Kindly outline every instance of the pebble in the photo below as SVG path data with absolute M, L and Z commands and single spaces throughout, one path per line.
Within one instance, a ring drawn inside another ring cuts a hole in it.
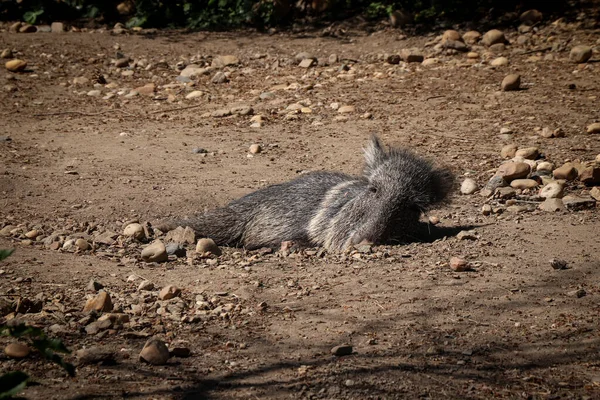
M 211 66 L 214 68 L 222 68 L 226 66 L 234 66 L 238 64 L 239 64 L 240 60 L 236 56 L 232 55 L 225 55 L 223 56 L 219 56 L 213 59 Z
M 128 66 L 130 62 L 130 58 L 128 57 L 123 57 L 114 61 L 114 63 L 115 67 L 119 68 L 123 68 Z
M 486 46 L 491 46 L 495 44 L 499 44 L 499 43 L 503 44 L 507 41 L 506 40 L 504 33 L 501 31 L 496 29 L 492 29 L 484 34 L 481 43 Z
M 168 232 L 165 237 L 164 241 L 168 243 L 175 243 L 183 245 L 187 244 L 192 245 L 196 243 L 196 238 L 194 230 L 189 227 L 185 227 L 178 226 L 178 227 Z
M 85 251 L 89 249 L 90 249 L 90 245 L 88 241 L 82 238 L 79 238 L 75 241 L 74 245 L 81 251 Z
M 418 50 L 414 49 L 402 49 L 400 53 L 401 56 L 404 61 L 408 63 L 414 63 L 412 62 L 422 63 L 424 59 L 424 57 Z
M 166 248 L 163 242 L 159 240 L 157 240 L 143 249 L 141 253 L 141 257 L 143 261 L 150 262 L 163 262 L 168 260 L 168 255 L 166 251 Z
M 583 169 L 579 174 L 579 180 L 586 185 L 589 186 L 600 184 L 600 166 L 590 166 Z
M 430 224 L 435 225 L 439 224 L 440 220 L 437 216 L 432 215 L 431 217 L 430 215 L 428 219 Z
M 577 45 L 571 49 L 569 56 L 570 60 L 576 63 L 585 63 L 591 58 L 592 54 L 592 47 L 585 45 Z
M 157 86 L 153 83 L 149 83 L 139 87 L 135 88 L 134 90 L 140 94 L 146 96 L 154 96 L 155 91 Z
M 37 32 L 37 30 L 36 26 L 27 24 L 25 24 L 19 28 L 19 32 L 22 33 L 33 33 Z
M 91 91 L 87 92 L 87 96 L 94 97 L 98 97 L 103 93 L 99 90 L 95 89 L 93 90 L 89 90 Z
M 9 61 L 5 63 L 5 66 L 8 71 L 15 72 L 20 72 L 24 70 L 27 66 L 27 62 L 19 59 L 15 59 Z
M 261 153 L 262 149 L 263 148 L 259 145 L 261 144 L 251 144 L 249 148 L 249 152 L 252 154 L 256 154 Z
M 466 260 L 462 258 L 456 257 L 452 257 L 450 260 L 449 265 L 452 270 L 456 272 L 463 272 L 468 270 L 468 264 Z
M 540 190 L 539 195 L 545 199 L 558 198 L 562 198 L 564 193 L 564 185 L 560 182 L 551 182 L 546 185 Z
M 528 164 L 520 162 L 509 162 L 501 165 L 497 170 L 496 175 L 500 176 L 508 183 L 515 179 L 521 179 L 526 177 L 530 172 L 531 168 Z
M 509 64 L 509 62 L 508 58 L 504 57 L 499 57 L 491 61 L 490 65 L 497 67 L 498 66 L 504 66 Z
M 192 99 L 200 97 L 204 96 L 202 95 L 205 93 L 199 90 L 195 90 L 189 93 L 184 97 L 187 99 Z
M 202 254 L 209 252 L 214 255 L 219 257 L 222 253 L 221 249 L 217 246 L 213 239 L 207 238 L 202 238 L 200 239 L 199 239 L 196 245 L 196 252 Z
M 229 79 L 225 73 L 221 71 L 220 71 L 216 73 L 211 80 L 212 83 L 219 84 L 228 82 Z
M 449 40 L 442 43 L 442 46 L 447 49 L 451 49 L 462 52 L 468 52 L 469 49 L 467 45 L 461 40 Z
M 309 68 L 316 64 L 315 60 L 311 58 L 306 58 L 299 62 L 298 66 L 302 68 Z
M 38 229 L 35 229 L 31 230 L 26 233 L 25 232 L 25 237 L 29 238 L 30 239 L 34 239 L 42 233 L 37 230 Z
M 563 270 L 567 269 L 568 265 L 567 261 L 561 259 L 553 258 L 549 261 L 551 266 L 551 267 L 556 270 Z
M 466 231 L 462 230 L 464 231 L 460 231 L 456 236 L 457 239 L 460 240 L 477 240 L 478 238 L 475 231 L 474 230 L 470 230 Z
M 185 358 L 190 356 L 191 355 L 191 351 L 189 347 L 184 343 L 178 343 L 173 345 L 169 347 L 170 354 L 172 357 Z
M 502 158 L 513 158 L 515 155 L 518 148 L 516 144 L 508 144 L 504 146 L 503 146 L 500 153 Z
M 536 171 L 543 171 L 552 172 L 553 168 L 554 170 L 554 166 L 551 162 L 545 161 L 544 161 L 537 164 L 536 169 Z
M 423 66 L 429 66 L 434 65 L 439 63 L 439 59 L 437 58 L 426 58 L 422 63 Z
M 94 292 L 96 292 L 104 288 L 104 285 L 101 283 L 93 279 L 92 278 L 86 287 L 86 290 Z
M 346 105 L 338 108 L 338 113 L 351 113 L 355 112 L 355 107 L 351 105 Z
M 51 32 L 54 33 L 64 33 L 65 29 L 64 24 L 61 22 L 53 22 L 51 25 Z
M 82 77 L 77 77 L 73 79 L 72 84 L 78 86 L 82 86 L 87 85 L 90 81 L 87 77 L 81 76 Z
M 462 41 L 464 40 L 460 35 L 458 31 L 454 30 L 447 30 L 443 33 L 442 38 L 442 42 L 445 42 L 450 40 L 455 41 Z
M 180 77 L 189 78 L 193 78 L 197 76 L 204 75 L 210 73 L 212 70 L 212 68 L 202 68 L 196 65 L 192 64 L 187 66 L 181 71 L 179 75 Z
M 487 204 L 484 204 L 482 207 L 481 211 L 482 215 L 486 216 L 491 214 L 492 210 L 492 209 L 491 205 Z
M 166 244 L 166 248 L 168 256 L 169 255 L 174 255 L 179 258 L 184 257 L 187 255 L 187 251 L 183 244 L 175 243 L 171 242 Z
M 181 292 L 181 289 L 173 285 L 167 285 L 161 289 L 157 297 L 161 300 L 169 300 L 171 299 L 179 296 Z
M 567 292 L 567 296 L 572 297 L 581 298 L 587 295 L 587 292 L 583 289 L 578 289 L 576 290 L 575 290 Z
M 510 182 L 510 186 L 515 189 L 522 189 L 520 190 L 530 189 L 534 188 L 538 186 L 538 184 L 535 180 L 531 179 L 516 179 Z
M 590 191 L 590 196 L 596 200 L 596 201 L 600 201 L 600 187 L 596 186 L 597 187 L 593 187 Z
M 576 179 L 578 175 L 578 171 L 577 170 L 572 164 L 568 163 L 567 163 L 562 166 L 556 169 L 552 172 L 554 179 L 571 180 L 572 180 Z
M 480 54 L 476 52 L 472 51 L 467 53 L 467 58 L 472 59 L 478 59 L 480 56 Z
M 9 343 L 5 348 L 5 353 L 9 358 L 20 359 L 27 357 L 30 353 L 30 349 L 27 345 L 20 343 Z
M 338 56 L 335 54 L 330 54 L 328 58 L 328 63 L 330 64 L 334 64 L 338 62 Z
M 139 356 L 140 361 L 144 361 L 150 364 L 157 365 L 165 365 L 170 357 L 169 351 L 164 341 L 154 338 L 148 340 L 145 344 Z
M 101 312 L 107 312 L 112 311 L 113 307 L 112 301 L 110 295 L 104 291 L 100 291 L 95 297 L 88 300 L 85 305 L 83 311 L 86 312 L 94 311 Z
M 524 24 L 531 26 L 543 20 L 543 14 L 539 11 L 535 9 L 531 9 L 524 12 L 520 15 L 520 21 Z
M 596 122 L 597 123 L 593 123 L 587 126 L 586 131 L 589 134 L 595 134 L 600 133 L 600 123 Z
M 468 195 L 472 194 L 478 190 L 478 186 L 476 182 L 476 181 L 471 178 L 467 178 L 462 182 L 460 190 L 462 194 L 467 195 Z
M 538 208 L 543 211 L 548 212 L 556 212 L 561 211 L 565 209 L 562 199 L 558 198 L 547 198 L 546 200 L 539 204 Z
M 7 48 L 8 49 L 3 49 L 1 53 L 0 54 L 0 58 L 6 59 L 7 58 L 13 58 L 13 54 L 12 50 Z
M 127 225 L 124 229 L 123 234 L 125 236 L 131 237 L 138 240 L 143 240 L 145 237 L 145 233 L 144 229 L 142 225 L 138 223 L 132 223 Z
M 347 344 L 343 344 L 333 347 L 331 350 L 331 354 L 335 355 L 336 356 L 342 356 L 351 355 L 353 351 L 353 349 L 352 345 Z
M 527 206 L 523 205 L 512 205 L 506 208 L 506 209 L 508 212 L 516 214 L 524 212 L 529 211 L 529 209 Z
M 143 280 L 138 286 L 137 290 L 140 291 L 151 291 L 153 290 L 155 286 L 152 282 L 148 280 Z
M 481 38 L 481 34 L 477 31 L 469 31 L 465 33 L 462 37 L 465 43 L 469 44 L 473 44 L 477 43 L 480 39 Z
M 573 195 L 569 195 L 562 198 L 563 203 L 567 209 L 574 210 L 578 210 L 594 208 L 596 206 L 596 202 L 592 197 L 586 198 Z
M 514 91 L 519 89 L 520 87 L 520 75 L 516 74 L 508 74 L 503 80 L 501 84 L 501 90 L 504 91 Z
M 525 148 L 517 150 L 515 154 L 515 157 L 521 157 L 528 160 L 534 160 L 538 158 L 539 156 L 539 149 L 536 147 L 527 147 L 529 148 Z
M 492 53 L 501 53 L 505 51 L 506 49 L 505 44 L 503 43 L 498 43 L 494 44 L 489 47 L 489 51 Z
M 108 346 L 92 346 L 92 347 L 81 349 L 76 351 L 75 355 L 78 361 L 78 365 L 92 365 L 94 364 L 111 365 L 116 363 L 116 359 L 115 354 Z

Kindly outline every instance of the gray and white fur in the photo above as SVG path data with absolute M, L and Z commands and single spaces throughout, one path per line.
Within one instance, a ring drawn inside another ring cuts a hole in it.
M 392 148 L 385 151 L 377 137 L 373 136 L 364 151 L 366 161 L 362 177 L 357 177 L 335 172 L 318 172 L 308 173 L 291 181 L 266 187 L 233 201 L 226 206 L 176 223 L 193 228 L 198 237 L 211 237 L 217 244 L 254 249 L 264 247 L 276 248 L 284 241 L 292 241 L 301 246 L 324 247 L 338 252 L 358 243 L 380 243 L 409 236 L 419 223 L 420 215 L 434 205 L 444 201 L 453 183 L 453 177 L 447 169 L 435 168 L 427 161 L 404 149 Z

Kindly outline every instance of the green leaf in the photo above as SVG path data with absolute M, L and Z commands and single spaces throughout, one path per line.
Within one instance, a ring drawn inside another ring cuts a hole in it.
M 44 13 L 44 9 L 39 9 L 41 10 L 31 11 L 25 12 L 23 16 L 24 21 L 32 25 L 36 24 L 37 19 L 40 15 Z
M 0 378 L 0 399 L 7 399 L 12 397 L 22 391 L 25 387 L 29 378 L 29 376 L 21 371 L 16 371 L 3 374 Z
M 5 259 L 11 255 L 14 251 L 16 249 L 0 249 L 0 261 L 1 261 Z

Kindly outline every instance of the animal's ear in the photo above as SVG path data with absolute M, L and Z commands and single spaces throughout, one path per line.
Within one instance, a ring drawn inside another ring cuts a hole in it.
M 376 169 L 387 157 L 387 154 L 376 135 L 372 135 L 368 143 L 364 149 L 365 165 L 365 175 L 368 175 Z
M 440 168 L 432 171 L 432 176 L 433 202 L 431 203 L 439 203 L 445 201 L 454 184 L 455 179 L 454 176 L 450 170 L 446 168 Z

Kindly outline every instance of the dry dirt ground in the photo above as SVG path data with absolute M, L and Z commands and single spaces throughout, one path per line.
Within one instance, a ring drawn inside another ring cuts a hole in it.
M 38 382 L 22 392 L 29 399 L 162 398 L 463 399 L 515 398 L 534 399 L 600 399 L 600 220 L 598 207 L 543 213 L 525 191 L 518 198 L 527 210 L 514 210 L 503 200 L 459 193 L 460 182 L 468 175 L 483 187 L 503 160 L 499 150 L 508 143 L 539 147 L 542 157 L 558 166 L 568 160 L 592 161 L 600 152 L 600 135 L 585 134 L 587 125 L 600 120 L 599 30 L 584 23 L 548 22 L 518 41 L 517 29 L 505 29 L 510 44 L 497 55 L 480 45 L 472 48 L 479 55 L 470 61 L 465 53 L 435 54 L 437 32 L 424 36 L 407 36 L 390 28 L 370 33 L 348 29 L 326 37 L 316 34 L 198 33 L 112 34 L 108 31 L 18 34 L 0 31 L 0 49 L 9 48 L 29 65 L 23 74 L 1 70 L 0 227 L 12 226 L 0 240 L 0 248 L 16 248 L 15 254 L 0 264 L 0 299 L 8 308 L 1 319 L 44 327 L 49 336 L 61 338 L 74 353 L 65 358 L 78 366 L 74 379 L 34 354 L 20 361 L 0 355 L 1 371 L 24 370 Z M 126 221 L 154 221 L 213 208 L 265 185 L 285 181 L 306 170 L 334 170 L 360 174 L 363 144 L 372 132 L 388 144 L 408 147 L 439 164 L 449 166 L 458 178 L 450 203 L 428 214 L 440 220 L 413 243 L 332 254 L 315 249 L 272 252 L 225 248 L 221 258 L 199 258 L 188 245 L 188 256 L 162 263 L 143 263 L 139 253 L 149 240 L 138 242 L 121 236 Z M 130 321 L 88 334 L 85 328 L 97 317 L 83 312 L 91 279 L 101 283 L 112 298 L 115 312 L 130 315 Z M 148 337 L 191 349 L 190 357 L 172 357 L 166 365 L 155 366 L 138 361 L 138 355 Z M 189 84 L 177 82 L 181 67 L 195 62 L 203 68 L 219 55 L 236 55 L 239 64 L 192 78 Z M 440 61 L 434 65 L 384 63 L 385 56 L 410 47 Z M 86 239 L 92 250 L 50 249 L 52 234 Z M 591 62 L 578 65 L 568 61 L 569 49 L 577 43 L 595 47 Z M 263 117 L 262 127 L 252 127 L 251 115 L 212 116 L 213 111 L 248 106 Z M 86 363 L 76 358 L 75 351 L 97 346 L 115 362 Z M 507 73 L 520 73 L 522 90 L 502 93 L 499 84 Z M 158 288 L 174 284 L 183 291 L 175 300 L 157 302 Z M 306 70 L 293 59 L 302 51 L 319 58 L 319 64 Z M 471 270 L 455 273 L 447 264 L 453 255 L 468 260 Z M 567 193 L 586 197 L 590 190 L 576 180 L 567 184 Z M 14 303 L 26 299 L 42 308 L 14 314 Z M 353 345 L 352 355 L 333 356 L 330 349 L 344 343 Z M 564 130 L 564 138 L 544 138 L 539 134 L 544 127 Z M 119 234 L 114 244 L 102 244 L 95 238 L 108 230 Z M 150 95 L 129 95 L 132 89 L 155 83 Z M 460 241 L 455 234 L 462 229 L 474 229 L 476 238 Z M 355 106 L 353 113 L 338 113 L 330 103 Z M 156 291 L 136 290 L 143 278 L 155 284 Z M 565 259 L 568 269 L 552 269 L 549 259 Z M 228 72 L 228 83 L 211 82 L 217 71 Z M 509 65 L 492 67 L 489 62 L 502 54 Z M 114 58 L 130 57 L 130 66 L 114 67 Z M 249 156 L 249 145 L 261 144 L 264 152 Z M 497 213 L 484 216 L 482 205 L 491 204 Z M 195 89 L 202 92 L 195 99 L 184 98 Z M 24 234 L 37 229 L 33 241 Z M 332 53 L 339 59 L 326 65 Z M 107 83 L 96 83 L 100 73 Z M 2 347 L 13 340 L 1 338 Z

